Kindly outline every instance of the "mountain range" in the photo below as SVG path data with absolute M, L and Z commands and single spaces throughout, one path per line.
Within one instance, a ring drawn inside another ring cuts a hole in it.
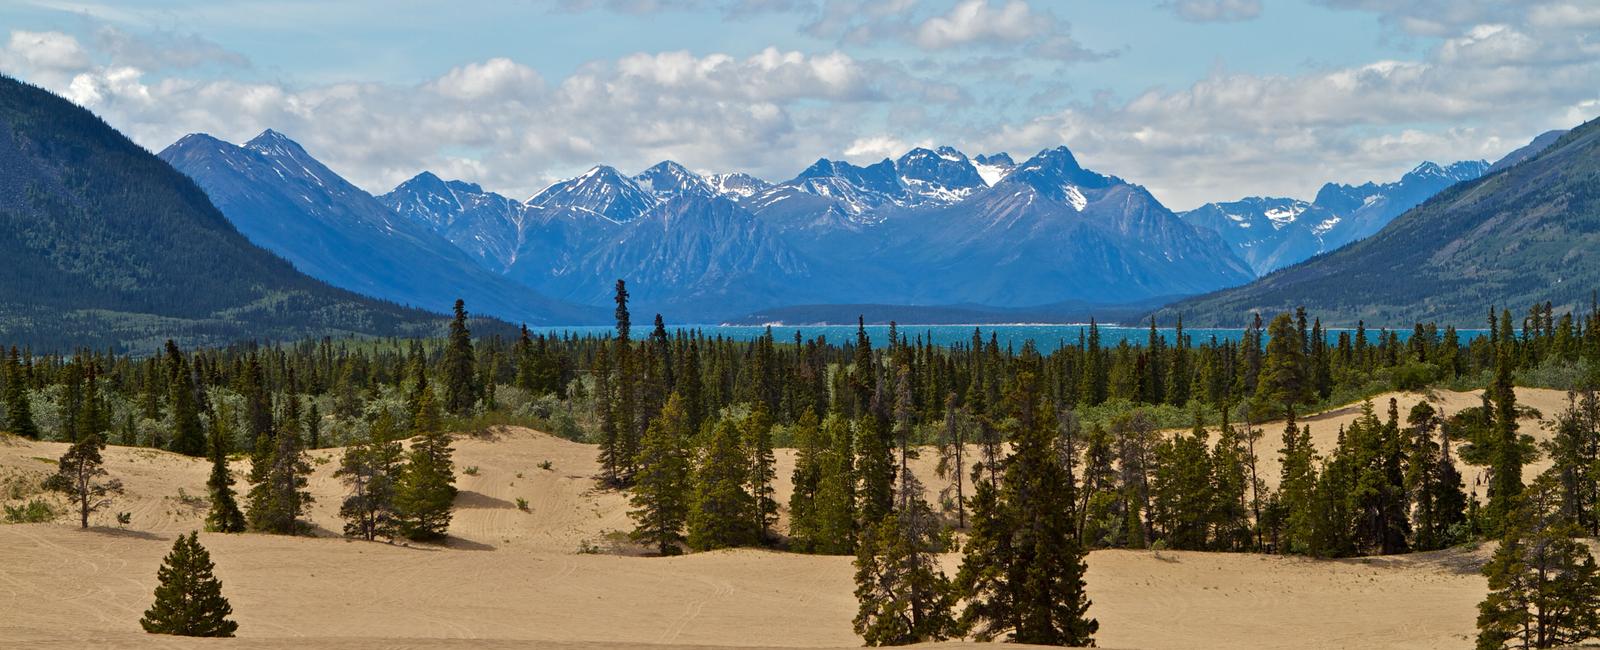
M 950 147 L 920 148 L 866 166 L 822 158 L 788 181 L 771 183 L 744 173 L 700 174 L 667 160 L 633 176 L 602 164 L 521 201 L 425 172 L 376 198 L 346 181 L 285 135 L 270 130 L 240 146 L 196 133 L 151 156 L 89 113 L 41 90 L 4 78 L 0 158 L 0 235 L 8 253 L 0 266 L 8 280 L 0 294 L 0 338 L 44 347 L 82 344 L 153 348 L 166 336 L 202 341 L 346 334 L 404 335 L 437 329 L 440 317 L 402 304 L 442 307 L 461 296 L 473 311 L 537 325 L 605 323 L 614 279 L 628 279 L 637 312 L 661 312 L 678 322 L 840 321 L 842 310 L 909 311 L 940 319 L 1027 320 L 1145 312 L 1178 296 L 1202 294 L 1159 313 L 1185 313 L 1196 324 L 1229 324 L 1238 313 L 1306 304 L 1340 321 L 1403 322 L 1422 317 L 1474 322 L 1486 301 L 1518 306 L 1534 298 L 1574 306 L 1598 282 L 1585 247 L 1594 244 L 1595 126 L 1546 134 L 1496 163 L 1423 164 L 1394 183 L 1325 186 L 1314 201 L 1254 197 L 1175 215 L 1136 183 L 1084 168 L 1066 147 L 1049 148 L 1018 163 L 1005 153 L 970 157 Z M 1288 264 L 1253 283 L 1254 272 Z M 1391 212 L 1421 202 L 1386 225 Z
M 194 180 L 238 230 L 255 243 L 287 259 L 300 270 L 333 285 L 377 298 L 418 306 L 447 305 L 461 297 L 476 311 L 532 324 L 599 322 L 602 311 L 551 300 L 482 266 L 474 256 L 438 232 L 449 225 L 428 222 L 419 214 L 401 215 L 331 171 L 292 140 L 270 129 L 240 147 L 200 133 L 186 136 L 159 153 L 159 157 Z
M 0 251 L 0 342 L 63 352 L 79 347 L 155 350 L 169 337 L 185 344 L 223 344 L 247 338 L 278 339 L 355 334 L 428 336 L 443 330 L 444 317 L 334 288 L 296 270 L 291 264 L 250 242 L 192 181 L 82 108 L 44 90 L 0 75 Z
M 1557 312 L 1590 309 L 1600 278 L 1600 170 L 1600 123 L 1599 119 L 1554 136 L 1542 136 L 1476 180 L 1455 184 L 1393 220 L 1377 234 L 1335 251 L 1280 270 L 1244 286 L 1180 301 L 1157 312 L 1161 319 L 1182 314 L 1186 321 L 1201 325 L 1238 326 L 1250 312 L 1272 313 L 1303 306 L 1330 325 L 1352 325 L 1359 321 L 1388 325 L 1431 320 L 1443 323 L 1482 324 L 1491 306 L 1520 312 L 1533 304 L 1551 303 Z
M 920 148 L 866 166 L 821 158 L 787 181 L 771 183 L 741 172 L 704 176 L 668 160 L 632 176 L 602 164 L 520 201 L 426 171 L 375 198 L 346 182 L 282 134 L 269 131 L 238 147 L 201 134 L 185 136 L 160 156 L 197 181 L 243 233 L 329 283 L 397 301 L 423 305 L 442 295 L 461 295 L 482 312 L 517 321 L 583 323 L 609 304 L 615 279 L 626 278 L 637 310 L 663 312 L 679 322 L 714 322 L 765 309 L 801 304 L 972 304 L 1004 309 L 1064 303 L 1135 303 L 1161 296 L 1188 295 L 1243 283 L 1255 276 L 1217 233 L 1184 222 L 1139 185 L 1083 168 L 1065 146 L 1046 150 L 1019 163 L 1004 153 L 971 157 L 951 147 Z
M 1189 223 L 1218 232 L 1245 262 L 1260 276 L 1375 234 L 1397 216 L 1450 185 L 1480 177 L 1490 168 L 1489 162 L 1479 160 L 1459 162 L 1444 166 L 1425 161 L 1394 182 L 1380 184 L 1369 182 L 1359 185 L 1325 183 L 1312 202 L 1284 197 L 1249 197 L 1231 202 L 1209 203 L 1179 215 Z

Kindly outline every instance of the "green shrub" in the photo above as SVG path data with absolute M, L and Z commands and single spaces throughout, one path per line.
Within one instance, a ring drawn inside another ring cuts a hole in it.
M 42 523 L 52 521 L 58 514 L 55 508 L 48 502 L 37 498 L 16 506 L 8 505 L 4 506 L 4 515 L 5 523 L 11 524 L 28 523 Z

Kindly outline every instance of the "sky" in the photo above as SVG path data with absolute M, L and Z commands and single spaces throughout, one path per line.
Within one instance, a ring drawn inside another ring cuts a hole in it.
M 1600 115 L 1600 1 L 1576 0 L 526 0 L 422 2 L 410 0 L 8 0 L 0 5 L 0 72 L 43 86 L 95 112 L 154 152 L 193 131 L 240 143 L 269 127 L 287 134 L 340 174 L 372 193 L 382 193 L 425 169 L 519 198 L 603 162 L 632 174 L 667 158 L 704 173 L 742 171 L 780 182 L 822 157 L 869 164 L 919 146 L 952 145 L 970 154 L 1008 152 L 1019 161 L 1045 148 L 1067 145 L 1085 167 L 1144 185 L 1173 210 L 1254 195 L 1312 198 L 1323 182 L 1392 181 L 1423 160 L 1496 159 L 1548 129 L 1567 128 Z

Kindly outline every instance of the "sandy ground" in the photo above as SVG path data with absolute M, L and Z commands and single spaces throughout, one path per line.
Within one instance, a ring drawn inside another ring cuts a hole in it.
M 741 549 L 671 558 L 641 557 L 614 539 L 630 527 L 623 495 L 594 490 L 594 448 L 523 429 L 507 429 L 492 438 L 459 438 L 457 468 L 477 467 L 476 475 L 459 474 L 460 499 L 448 546 L 408 546 L 340 540 L 337 507 L 344 489 L 332 476 L 337 450 L 314 452 L 315 538 L 202 534 L 241 625 L 236 646 L 268 648 L 552 647 L 557 648 L 727 647 L 856 647 L 860 643 L 849 627 L 854 611 L 850 559 Z M 1088 583 L 1103 648 L 1445 648 L 1469 646 L 1484 581 L 1475 573 L 1486 551 L 1456 551 L 1338 562 L 1239 554 L 1107 551 L 1091 553 Z M 108 469 L 128 486 L 111 511 L 131 512 L 128 530 L 117 529 L 111 513 L 96 515 L 93 529 L 79 530 L 65 517 L 51 524 L 0 525 L 0 647 L 213 647 L 217 643 L 145 635 L 136 622 L 151 600 L 156 570 L 176 535 L 201 526 L 207 463 L 158 451 L 113 447 L 106 451 Z M 65 444 L 0 440 L 0 487 L 44 476 Z M 1319 449 L 1330 449 L 1339 424 L 1356 417 L 1358 407 L 1308 418 Z M 1519 390 L 1519 399 L 1552 417 L 1567 399 L 1556 391 Z M 1262 473 L 1272 479 L 1280 425 L 1267 424 Z M 779 499 L 787 501 L 793 453 L 779 451 Z M 1451 412 L 1478 402 L 1473 394 L 1442 393 L 1437 402 Z M 917 461 L 917 474 L 935 490 L 932 452 Z M 1532 420 L 1523 429 L 1543 438 L 1545 429 Z M 1420 397 L 1401 395 L 1403 412 Z M 602 554 L 579 553 L 581 546 L 600 547 Z

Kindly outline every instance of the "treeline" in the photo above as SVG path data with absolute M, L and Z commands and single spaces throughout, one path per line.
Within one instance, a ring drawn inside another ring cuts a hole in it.
M 1043 643 L 1085 643 L 1096 631 L 1083 592 L 1083 553 L 1106 547 L 1274 552 L 1333 557 L 1435 549 L 1474 539 L 1551 539 L 1600 529 L 1600 409 L 1594 392 L 1600 360 L 1600 310 L 1556 316 L 1547 305 L 1530 309 L 1519 327 L 1508 310 L 1490 318 L 1488 334 L 1465 341 L 1452 329 L 1419 324 L 1406 336 L 1361 328 L 1331 336 L 1302 312 L 1255 321 L 1239 341 L 1195 341 L 1179 324 L 1170 342 L 1153 325 L 1146 345 L 1102 346 L 1092 324 L 1077 342 L 1044 354 L 1031 343 L 1016 351 L 975 330 L 971 343 L 942 347 L 894 328 L 880 345 L 859 328 L 853 340 L 736 341 L 693 331 L 669 332 L 658 315 L 648 336 L 634 340 L 625 283 L 617 283 L 615 335 L 472 339 L 462 303 L 445 341 L 314 340 L 286 347 L 242 346 L 185 352 L 173 346 L 146 358 L 86 351 L 62 357 L 8 351 L 0 391 L 10 432 L 88 444 L 108 440 L 212 457 L 213 530 L 304 531 L 306 449 L 345 445 L 339 475 L 350 489 L 341 511 L 351 537 L 437 539 L 447 530 L 454 491 L 448 430 L 522 420 L 597 443 L 601 485 L 629 491 L 637 541 L 663 553 L 768 544 L 802 552 L 856 555 L 859 632 L 873 645 L 965 636 Z M 1370 403 L 1329 449 L 1318 449 L 1296 416 L 1339 395 L 1476 380 L 1488 386 L 1482 405 L 1451 414 Z M 1530 371 L 1567 379 L 1575 392 L 1551 442 L 1541 446 L 1519 430 L 1514 377 Z M 787 532 L 779 535 L 775 447 L 796 449 Z M 920 453 L 936 453 L 942 485 L 932 503 L 909 462 Z M 249 489 L 237 506 L 225 460 L 238 448 L 250 454 Z M 1531 500 L 1521 469 L 1543 452 L 1554 464 Z M 1178 409 L 1194 424 L 1187 433 L 1162 434 L 1161 409 Z M 1460 463 L 1485 468 L 1482 499 L 1462 488 Z M 933 555 L 959 547 L 965 558 L 956 576 L 943 575 Z M 1276 490 L 1261 476 L 1259 460 L 1274 452 L 1281 462 Z M 1519 555 L 1498 563 L 1515 578 L 1533 562 Z M 1287 423 L 1274 441 L 1254 423 L 1280 417 Z M 1497 616 L 1516 618 L 1515 607 L 1501 603 Z M 1581 568 L 1580 546 L 1563 551 Z

